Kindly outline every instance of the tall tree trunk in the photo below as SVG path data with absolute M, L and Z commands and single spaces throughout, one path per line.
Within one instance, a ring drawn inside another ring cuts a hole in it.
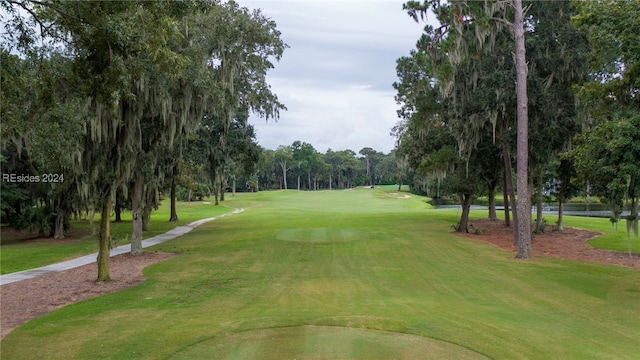
M 123 195 L 122 193 L 122 189 L 119 187 L 120 188 L 116 189 L 115 200 L 114 210 L 115 214 L 115 222 L 121 222 L 122 220 L 121 215 L 123 206 L 122 203 L 123 198 L 122 200 Z
M 473 194 L 467 194 L 460 194 L 461 198 L 462 213 L 460 219 L 458 228 L 455 230 L 458 232 L 468 232 L 468 223 L 470 208 L 473 198 Z
M 143 232 L 142 224 L 143 218 L 142 213 L 144 189 L 144 175 L 141 171 L 137 171 L 134 178 L 133 191 L 131 200 L 132 206 L 131 210 L 132 218 L 131 248 L 130 253 L 136 255 L 142 253 L 142 230 Z
M 110 219 L 112 203 L 112 193 L 111 188 L 109 185 L 102 194 L 101 203 L 101 216 L 100 225 L 99 250 L 97 260 L 98 274 L 97 281 L 110 281 L 109 261 L 111 236 L 110 231 Z
M 536 186 L 536 194 L 537 192 L 536 201 L 536 228 L 535 233 L 543 233 L 545 229 L 545 225 L 543 219 L 543 203 L 542 186 L 544 173 L 540 170 L 538 170 L 539 172 L 537 175 L 538 180 Z
M 221 176 L 220 183 L 220 201 L 224 201 L 225 199 L 226 184 L 225 177 L 223 176 Z
M 287 190 L 287 181 L 286 172 L 287 168 L 286 167 L 286 163 L 283 165 L 281 162 L 281 166 L 283 173 L 283 179 L 284 189 Z
M 330 171 L 329 176 L 329 190 L 332 190 L 332 175 Z
M 564 196 L 561 194 L 558 199 L 559 204 L 558 209 L 558 214 L 557 231 L 561 232 L 564 231 L 563 218 L 564 200 Z
M 297 190 L 300 190 L 301 189 L 300 182 L 300 175 L 298 175 L 297 178 Z
M 215 163 L 214 159 L 210 160 L 211 168 L 212 168 L 210 172 L 210 180 L 215 201 L 214 205 L 219 205 L 219 183 L 220 185 L 219 176 L 220 176 L 217 171 L 217 170 L 213 164 L 215 164 Z
M 175 176 L 173 176 L 171 181 L 170 196 L 170 217 L 169 222 L 174 222 L 178 221 L 178 218 L 176 206 L 176 181 Z
M 488 185 L 488 217 L 490 221 L 496 221 L 497 219 L 496 206 L 495 196 L 497 184 L 497 180 L 493 179 L 495 180 L 490 181 Z
M 639 204 L 638 206 L 639 198 L 640 197 L 635 196 L 631 196 L 632 201 L 630 205 L 630 212 L 629 219 L 631 219 L 631 225 L 630 225 L 633 231 L 636 238 L 637 239 L 639 235 L 639 225 L 638 212 Z
M 505 221 L 505 227 L 511 227 L 510 214 L 513 214 L 513 221 L 516 222 L 516 217 L 517 215 L 515 211 L 510 212 L 511 208 L 515 205 L 515 194 L 513 190 L 513 186 L 511 161 L 510 154 L 508 149 L 507 144 L 503 144 L 503 154 L 504 166 L 503 181 L 504 199 Z M 515 233 L 517 237 L 517 230 Z
M 256 187 L 255 191 L 257 192 L 260 191 L 260 178 L 256 172 Z
M 517 251 L 516 258 L 523 259 L 529 259 L 531 246 L 531 213 L 530 198 L 528 184 L 528 125 L 527 70 L 524 30 L 524 21 L 522 4 L 522 0 L 513 0 L 514 12 L 515 51 L 516 65 L 517 124 L 517 175 L 518 199 L 516 206 L 518 215 L 516 225 L 518 234 L 516 238 L 517 246 Z
M 629 216 L 628 216 L 626 221 L 627 229 L 628 251 L 630 257 L 632 256 L 631 247 L 631 233 L 633 233 L 637 241 L 639 234 L 638 204 L 638 197 L 635 190 L 635 178 L 629 178 L 627 186 L 627 196 L 630 200 Z
M 235 196 L 236 190 L 236 180 L 235 175 L 232 179 L 232 196 Z

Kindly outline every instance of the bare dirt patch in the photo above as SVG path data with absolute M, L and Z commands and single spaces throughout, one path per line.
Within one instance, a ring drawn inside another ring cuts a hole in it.
M 145 251 L 140 255 L 122 254 L 110 258 L 111 282 L 96 282 L 97 270 L 95 263 L 64 271 L 45 275 L 0 286 L 0 299 L 1 303 L 0 320 L 0 340 L 15 327 L 29 320 L 47 313 L 58 308 L 86 299 L 117 291 L 131 287 L 143 281 L 144 277 L 141 271 L 147 266 L 171 258 L 177 254 L 167 252 Z
M 568 227 L 562 232 L 553 231 L 553 226 L 547 226 L 544 233 L 535 235 L 532 241 L 532 257 L 550 257 L 613 264 L 640 269 L 640 254 L 635 253 L 630 256 L 627 252 L 615 251 L 594 248 L 586 241 L 601 234 L 600 232 Z M 513 228 L 506 228 L 503 221 L 491 221 L 487 219 L 477 219 L 470 221 L 474 228 L 485 232 L 481 234 L 469 233 L 461 233 L 462 236 L 486 242 L 505 250 L 515 252 Z

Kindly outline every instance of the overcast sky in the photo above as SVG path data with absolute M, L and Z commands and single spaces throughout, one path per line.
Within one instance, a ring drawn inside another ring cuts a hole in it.
M 281 113 L 278 122 L 252 117 L 257 134 L 258 143 L 269 150 L 281 145 L 290 145 L 296 140 L 307 142 L 323 153 L 330 147 L 333 151 L 350 149 L 356 152 L 367 146 L 386 153 L 394 148 L 395 139 L 388 134 L 397 121 L 393 84 L 397 79 L 395 71 L 395 62 L 398 57 L 408 55 L 421 35 L 424 24 L 415 23 L 402 9 L 403 1 L 381 0 L 354 0 L 338 1 L 316 0 L 257 0 L 249 1 L 237 0 L 241 5 L 250 8 L 261 8 L 264 14 L 275 21 L 283 39 L 290 47 L 285 50 L 282 60 L 268 74 L 268 81 L 279 98 L 289 110 Z

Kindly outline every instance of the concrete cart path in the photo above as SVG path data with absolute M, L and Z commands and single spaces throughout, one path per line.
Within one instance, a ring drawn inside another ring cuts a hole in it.
M 0 275 L 0 285 L 16 282 L 55 272 L 58 272 L 74 268 L 93 263 L 96 263 L 98 252 L 83 256 L 62 262 L 41 267 L 2 275 Z M 179 226 L 165 233 L 146 239 L 142 241 L 142 247 L 144 248 L 159 244 L 182 235 L 189 232 L 194 228 L 204 223 L 242 212 L 245 209 L 235 209 L 231 212 L 227 213 L 215 217 L 199 220 L 183 226 Z M 130 244 L 127 244 L 111 249 L 110 256 L 118 255 L 130 252 Z

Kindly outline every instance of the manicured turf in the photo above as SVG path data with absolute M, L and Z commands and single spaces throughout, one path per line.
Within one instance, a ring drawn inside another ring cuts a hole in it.
M 37 241 L 12 237 L 2 236 L 2 245 L 0 253 L 0 274 L 5 274 L 59 262 L 98 251 L 99 214 L 96 214 L 92 222 L 85 219 L 72 222 L 71 239 L 65 239 L 59 240 L 49 239 Z M 223 206 L 215 206 L 207 202 L 178 202 L 177 208 L 180 221 L 176 222 L 168 222 L 170 212 L 169 202 L 165 201 L 160 208 L 152 213 L 150 229 L 142 234 L 145 239 L 169 231 L 177 226 L 184 225 L 193 221 L 218 215 L 233 210 Z M 130 212 L 123 212 L 122 217 L 122 222 L 111 222 L 111 235 L 115 246 L 129 244 L 132 228 Z
M 515 260 L 512 253 L 448 232 L 456 217 L 456 211 L 431 210 L 424 200 L 414 196 L 407 198 L 389 188 L 313 192 L 281 191 L 238 195 L 226 205 L 245 208 L 245 212 L 204 225 L 185 235 L 154 248 L 180 252 L 179 256 L 145 269 L 148 280 L 132 289 L 71 305 L 29 322 L 10 333 L 2 342 L 2 358 L 159 359 L 291 359 L 430 358 L 589 359 L 637 359 L 640 332 L 640 272 L 622 267 L 555 259 Z

